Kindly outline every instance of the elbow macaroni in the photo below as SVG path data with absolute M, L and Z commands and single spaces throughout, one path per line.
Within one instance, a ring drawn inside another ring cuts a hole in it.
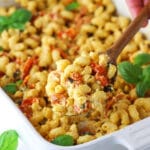
M 147 98 L 138 98 L 134 87 L 124 82 L 118 74 L 113 87 L 111 83 L 117 71 L 116 67 L 112 64 L 108 65 L 109 58 L 101 53 L 110 47 L 120 36 L 129 24 L 130 20 L 123 16 L 116 15 L 114 6 L 111 0 L 77 0 L 80 7 L 73 11 L 68 11 L 66 8 L 69 2 L 65 0 L 60 1 L 54 0 L 16 0 L 22 7 L 31 11 L 33 16 L 31 20 L 25 26 L 25 30 L 21 31 L 14 29 L 10 29 L 1 33 L 0 38 L 0 69 L 0 86 L 3 87 L 11 83 L 17 83 L 17 91 L 13 94 L 8 93 L 14 101 L 28 118 L 39 133 L 46 139 L 50 141 L 62 134 L 67 134 L 72 136 L 76 144 L 81 144 L 115 131 L 144 118 L 150 116 L 150 94 L 147 92 Z M 117 63 L 126 60 L 132 61 L 135 56 L 139 53 L 145 52 L 149 53 L 149 42 L 141 33 L 137 33 L 133 39 L 124 49 L 118 58 Z M 0 7 L 0 16 L 12 14 L 16 9 L 14 6 L 7 9 Z M 79 127 L 80 122 L 83 126 L 81 131 Z M 19 85 L 18 81 L 23 81 Z M 87 126 L 89 122 L 90 127 Z

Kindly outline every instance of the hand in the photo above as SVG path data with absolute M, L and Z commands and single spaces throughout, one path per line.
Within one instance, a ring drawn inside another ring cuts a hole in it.
M 130 10 L 133 17 L 136 17 L 144 6 L 145 5 L 146 5 L 149 0 L 126 0 L 128 6 Z M 146 26 L 148 22 L 148 19 L 147 22 L 144 23 L 144 26 Z

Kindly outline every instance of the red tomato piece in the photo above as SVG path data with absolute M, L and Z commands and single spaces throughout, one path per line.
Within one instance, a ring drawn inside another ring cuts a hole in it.
M 37 98 L 26 98 L 28 99 L 24 99 L 19 107 L 20 107 L 21 110 L 29 119 L 32 115 L 32 110 L 30 106 L 36 101 L 39 99 Z
M 109 81 L 107 77 L 103 75 L 101 75 L 98 73 L 97 72 L 95 76 L 96 80 L 99 80 L 100 81 L 102 86 L 107 86 L 109 83 Z
M 83 78 L 81 74 L 79 72 L 75 72 L 71 74 L 71 78 L 77 83 L 75 84 L 81 84 L 83 82 Z
M 51 100 L 52 104 L 60 104 L 65 105 L 66 103 L 66 99 L 67 97 L 65 93 L 59 93 L 51 95 Z
M 92 62 L 91 65 L 91 67 L 95 73 L 98 73 L 102 75 L 106 75 L 107 73 L 107 71 L 105 67 L 98 64 L 94 62 Z
M 27 59 L 24 65 L 23 69 L 23 73 L 22 78 L 24 79 L 29 73 L 32 67 L 36 62 L 37 64 L 37 61 L 35 57 L 31 57 Z

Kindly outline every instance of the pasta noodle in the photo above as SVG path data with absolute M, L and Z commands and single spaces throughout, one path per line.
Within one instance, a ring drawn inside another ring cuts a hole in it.
M 49 141 L 51 141 L 60 135 L 66 134 L 72 136 L 75 144 L 81 144 L 95 139 L 125 127 L 150 115 L 150 102 L 149 93 L 143 98 L 138 98 L 135 91 L 135 87 L 125 82 L 117 73 L 117 68 L 112 64 L 108 64 L 108 55 L 100 54 L 110 47 L 119 37 L 129 24 L 130 20 L 124 16 L 120 16 L 115 13 L 115 8 L 111 0 L 76 0 L 79 6 L 73 10 L 68 10 L 67 5 L 75 1 L 60 0 L 16 0 L 22 7 L 32 12 L 32 18 L 25 26 L 25 30 L 21 31 L 17 29 L 9 29 L 1 33 L 0 38 L 0 67 L 0 85 L 2 88 L 10 84 L 15 84 L 16 91 L 13 94 L 6 91 L 12 99 L 42 136 Z M 139 53 L 145 52 L 149 53 L 149 42 L 141 33 L 137 33 L 130 43 L 124 49 L 118 58 L 117 63 L 125 60 L 130 61 Z M 0 8 L 0 16 L 6 16 L 13 13 L 17 8 L 12 7 L 8 8 Z M 117 74 L 114 85 L 112 85 L 113 77 Z

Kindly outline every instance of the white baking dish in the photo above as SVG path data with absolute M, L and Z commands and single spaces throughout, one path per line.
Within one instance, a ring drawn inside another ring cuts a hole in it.
M 123 129 L 113 133 L 100 138 L 87 143 L 75 146 L 67 147 L 59 146 L 51 144 L 40 136 L 31 124 L 21 112 L 15 105 L 9 97 L 4 93 L 2 89 L 0 89 L 0 120 L 1 118 L 0 125 L 0 134 L 4 131 L 10 129 L 16 129 L 20 137 L 19 145 L 18 150 L 149 150 L 150 148 L 150 118 L 147 118 L 143 120 L 129 126 Z M 117 8 L 119 13 L 123 15 L 129 16 L 129 14 L 126 4 L 125 6 L 125 1 L 119 0 L 113 0 L 116 5 Z M 2 6 L 6 6 L 10 4 L 4 0 L 2 1 L 0 1 L 0 5 Z M 148 27 L 141 31 L 143 32 L 147 31 L 146 32 L 148 36 L 150 32 L 150 27 Z M 13 2 L 12 0 L 11 3 Z
M 103 137 L 84 144 L 75 146 L 67 147 L 60 146 L 54 145 L 45 140 L 41 137 L 30 123 L 26 118 L 10 99 L 3 91 L 4 90 L 0 89 L 0 117 L 1 121 L 0 126 L 0 133 L 3 131 L 10 129 L 16 129 L 20 137 L 19 145 L 18 150 L 149 150 L 150 148 L 150 118 L 147 118 L 143 120 L 129 126 L 123 129 Z

